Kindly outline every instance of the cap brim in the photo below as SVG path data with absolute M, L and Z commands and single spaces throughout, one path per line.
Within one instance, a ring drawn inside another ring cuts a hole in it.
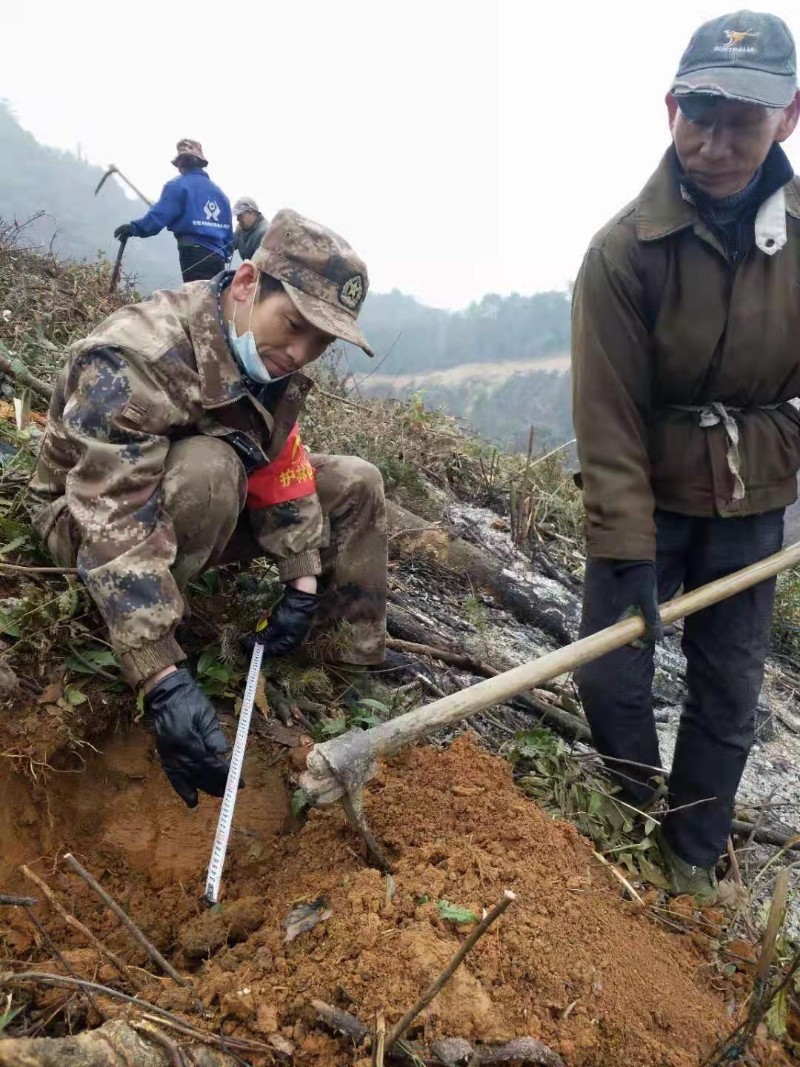
M 319 298 L 311 296 L 282 280 L 282 285 L 302 316 L 312 324 L 324 332 L 359 347 L 371 358 L 375 355 L 355 320 L 343 310 L 339 312 L 335 307 Z
M 173 166 L 179 166 L 181 161 L 185 159 L 194 159 L 200 166 L 205 167 L 208 165 L 208 161 L 201 156 L 199 156 L 194 153 L 180 153 L 179 155 L 175 156 L 171 162 Z
M 671 92 L 677 98 L 691 94 L 707 94 L 772 108 L 785 108 L 791 103 L 797 91 L 797 80 L 794 74 L 782 75 L 755 70 L 743 67 L 726 66 L 705 68 L 682 75 L 673 84 Z

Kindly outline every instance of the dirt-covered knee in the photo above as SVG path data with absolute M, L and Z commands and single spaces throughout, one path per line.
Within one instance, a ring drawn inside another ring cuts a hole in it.
M 165 509 L 176 527 L 185 527 L 189 530 L 201 526 L 235 522 L 244 504 L 246 492 L 246 472 L 235 451 L 226 443 L 216 438 L 199 436 L 175 443 L 170 449 L 167 457 L 162 485 L 162 498 Z
M 384 484 L 382 475 L 379 469 L 373 464 L 357 457 L 346 457 L 346 475 L 350 483 L 352 493 L 358 495 L 365 501 L 378 501 L 382 503 L 384 499 Z

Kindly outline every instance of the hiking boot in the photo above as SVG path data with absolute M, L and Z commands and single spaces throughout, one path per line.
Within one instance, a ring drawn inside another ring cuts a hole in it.
M 707 906 L 716 903 L 720 894 L 714 866 L 705 868 L 696 866 L 682 859 L 665 840 L 662 833 L 659 842 L 665 862 L 670 885 L 670 894 L 674 896 L 687 895 L 694 896 L 700 906 Z

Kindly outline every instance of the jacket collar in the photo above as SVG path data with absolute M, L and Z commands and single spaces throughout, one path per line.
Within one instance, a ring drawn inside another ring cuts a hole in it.
M 223 332 L 219 314 L 219 288 L 224 274 L 208 281 L 187 284 L 188 296 L 187 318 L 189 336 L 194 353 L 200 384 L 201 403 L 204 408 L 216 408 L 250 396 L 245 381 L 234 360 Z M 314 384 L 307 376 L 296 371 L 290 378 L 287 392 L 307 394 Z
M 673 158 L 673 147 L 669 148 L 635 202 L 634 213 L 637 238 L 643 241 L 659 240 L 690 227 L 704 226 L 695 207 L 676 179 Z M 786 241 L 786 213 L 800 220 L 800 182 L 795 178 L 765 200 L 759 209 L 756 219 L 756 238 L 758 246 L 769 255 L 777 251 Z

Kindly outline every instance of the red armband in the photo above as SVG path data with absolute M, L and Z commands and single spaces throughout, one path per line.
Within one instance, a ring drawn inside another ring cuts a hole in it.
M 315 475 L 300 437 L 298 424 L 295 423 L 282 450 L 274 461 L 256 470 L 248 479 L 246 505 L 247 510 L 256 510 L 314 494 L 316 490 Z

